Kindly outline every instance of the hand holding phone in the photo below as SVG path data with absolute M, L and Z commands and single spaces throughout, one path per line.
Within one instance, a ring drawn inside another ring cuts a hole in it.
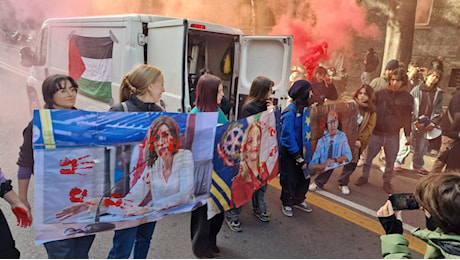
M 420 207 L 417 202 L 413 193 L 404 193 L 400 194 L 393 194 L 388 197 L 391 202 L 395 211 L 404 210 L 418 210 Z

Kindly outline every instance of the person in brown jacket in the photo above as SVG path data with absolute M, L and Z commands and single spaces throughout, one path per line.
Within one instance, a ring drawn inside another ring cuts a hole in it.
M 376 99 L 374 90 L 370 85 L 364 84 L 359 88 L 357 89 L 353 96 L 353 101 L 359 105 L 359 109 L 357 121 L 358 121 L 358 137 L 354 144 L 354 147 L 350 144 L 352 151 L 353 157 L 352 161 L 344 166 L 341 174 L 338 180 L 340 189 L 344 195 L 351 194 L 348 185 L 350 176 L 355 170 L 357 166 L 357 162 L 361 154 L 367 147 L 369 143 L 370 136 L 375 126 L 377 117 L 376 112 Z

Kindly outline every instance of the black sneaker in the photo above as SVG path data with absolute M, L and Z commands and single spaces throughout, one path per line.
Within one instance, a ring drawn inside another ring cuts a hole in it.
M 260 214 L 255 212 L 253 212 L 254 214 L 260 221 L 265 222 L 269 222 L 270 220 L 270 216 L 267 212 L 261 213 Z
M 242 230 L 241 223 L 238 221 L 230 221 L 226 219 L 226 222 L 228 226 L 232 231 L 237 232 L 242 232 Z

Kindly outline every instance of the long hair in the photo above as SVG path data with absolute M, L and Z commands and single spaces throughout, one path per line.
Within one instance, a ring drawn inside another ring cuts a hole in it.
M 204 112 L 214 112 L 218 111 L 217 97 L 218 93 L 218 86 L 222 83 L 221 79 L 216 76 L 209 74 L 203 74 L 200 78 L 197 84 L 195 105 L 196 105 L 199 111 Z
M 128 100 L 131 95 L 141 96 L 141 95 L 145 94 L 149 85 L 156 82 L 160 78 L 162 74 L 161 70 L 158 68 L 150 65 L 144 64 L 140 64 L 135 66 L 132 70 L 125 75 L 121 83 L 120 88 L 119 97 L 121 102 Z
M 440 83 L 442 76 L 442 71 L 435 69 L 433 69 L 428 71 L 425 77 L 425 82 L 428 77 L 429 76 L 433 74 L 434 74 L 438 77 L 438 81 L 434 86 L 440 85 L 438 84 Z
M 169 152 L 173 154 L 178 153 L 180 146 L 180 130 L 175 120 L 168 116 L 160 116 L 154 121 L 150 127 L 144 140 L 144 158 L 146 158 L 148 167 L 151 167 L 155 162 L 158 158 L 158 154 L 155 151 L 155 141 L 159 138 L 158 133 L 160 126 L 165 125 L 170 131 L 172 136 L 172 140 L 170 140 L 170 147 L 168 147 Z
M 363 106 L 360 106 L 360 109 L 364 111 L 369 112 L 371 113 L 376 111 L 376 99 L 375 92 L 371 86 L 367 84 L 363 84 L 357 89 L 353 95 L 353 99 L 356 100 L 358 99 L 358 95 L 361 90 L 361 89 L 365 89 L 365 92 L 366 94 L 369 98 L 367 102 L 368 107 Z
M 43 98 L 45 103 L 44 108 L 47 109 L 53 109 L 55 104 L 53 95 L 61 89 L 65 89 L 65 81 L 69 81 L 70 82 L 72 87 L 78 89 L 78 85 L 73 78 L 67 75 L 61 74 L 54 74 L 49 76 L 43 81 L 42 86 L 42 90 Z
M 460 173 L 443 173 L 441 174 L 432 174 L 421 178 L 417 183 L 415 189 L 415 195 L 419 205 L 429 212 L 434 222 L 444 233 L 460 235 L 460 223 L 459 219 L 460 213 Z
M 249 95 L 244 104 L 256 103 L 257 104 L 265 104 L 267 96 L 267 95 L 270 91 L 270 87 L 271 89 L 274 85 L 274 82 L 268 78 L 261 76 L 257 76 L 253 81 L 250 88 Z
M 240 159 L 241 157 L 240 165 L 240 169 L 238 175 L 242 177 L 246 182 L 251 182 L 251 176 L 249 168 L 247 163 L 246 162 L 246 157 L 249 151 L 248 150 L 247 143 L 248 145 L 249 134 L 252 129 L 257 129 L 260 133 L 258 142 L 260 146 L 261 141 L 262 131 L 262 130 L 260 125 L 256 123 L 251 123 L 253 124 L 249 125 L 245 132 L 242 142 L 241 146 Z M 261 169 L 260 156 L 260 150 L 259 153 L 257 160 L 257 169 L 259 170 Z

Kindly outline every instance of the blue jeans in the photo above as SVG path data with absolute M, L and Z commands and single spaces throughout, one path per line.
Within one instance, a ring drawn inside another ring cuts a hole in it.
M 88 259 L 88 253 L 94 240 L 95 235 L 86 236 L 73 238 L 55 241 L 45 243 L 44 246 L 47 252 L 49 259 Z
M 385 154 L 385 158 L 386 162 L 385 171 L 383 175 L 383 181 L 389 183 L 390 183 L 393 175 L 394 167 L 394 163 L 396 159 L 399 148 L 399 135 L 391 135 L 383 136 L 371 134 L 370 140 L 368 148 L 368 152 L 365 163 L 363 167 L 362 177 L 369 178 L 370 173 L 370 169 L 374 158 L 380 151 L 381 147 L 383 146 Z
M 429 143 L 427 139 L 425 137 L 425 132 L 423 131 L 414 130 L 413 133 L 413 145 L 414 149 L 413 158 L 413 167 L 414 169 L 418 169 L 423 168 L 424 164 L 424 154 L 426 153 Z
M 266 211 L 266 203 L 264 198 L 266 190 L 268 185 L 267 184 L 261 187 L 253 193 L 252 198 L 253 212 L 257 214 L 265 213 Z M 242 210 L 242 206 L 238 208 L 232 208 L 226 211 L 225 214 L 228 220 L 229 221 L 233 222 L 234 221 L 239 221 L 239 216 Z
M 129 259 L 134 246 L 133 259 L 146 259 L 149 251 L 150 243 L 157 222 L 148 222 L 135 227 L 120 230 L 116 230 L 113 239 L 113 246 L 108 255 L 107 259 Z

